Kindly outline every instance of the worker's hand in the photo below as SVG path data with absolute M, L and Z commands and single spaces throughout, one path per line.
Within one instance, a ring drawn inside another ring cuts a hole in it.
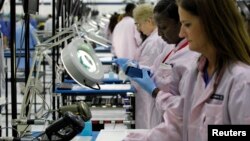
M 153 91 L 156 87 L 155 83 L 153 81 L 149 75 L 148 72 L 148 70 L 144 69 L 142 69 L 143 75 L 143 77 L 142 78 L 136 77 L 130 77 L 130 79 L 134 81 L 140 85 L 141 87 L 142 88 L 147 92 L 150 94 L 152 94 Z
M 114 62 L 119 65 L 119 66 L 125 74 L 126 71 L 128 66 L 137 67 L 135 68 L 139 67 L 138 61 L 137 63 L 135 60 L 130 60 L 126 58 L 117 58 L 119 59 L 115 59 Z
M 136 68 L 140 67 L 139 66 L 138 62 L 134 60 L 128 60 L 126 63 L 121 66 L 121 70 L 122 69 L 124 73 L 126 72 L 128 67 L 130 66 Z
M 121 67 L 122 67 L 122 65 L 126 64 L 129 59 L 125 58 L 116 58 L 118 59 L 114 59 L 113 62 L 117 64 Z

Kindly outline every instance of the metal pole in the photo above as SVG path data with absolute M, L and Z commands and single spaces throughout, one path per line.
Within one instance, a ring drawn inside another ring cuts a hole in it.
M 16 119 L 17 117 L 17 98 L 16 81 L 16 52 L 15 43 L 16 25 L 16 0 L 11 0 L 10 3 L 10 22 L 11 26 L 10 31 L 10 39 L 9 46 L 11 50 L 11 99 L 12 115 L 12 119 Z M 13 136 L 16 137 L 17 137 L 17 131 L 16 133 L 17 126 L 13 126 L 12 133 Z
M 55 87 L 55 50 L 53 47 L 52 52 L 52 90 L 54 93 Z M 56 4 L 56 0 L 53 0 L 52 7 L 52 19 L 53 17 L 52 24 L 52 36 L 53 36 L 57 33 L 55 32 L 56 30 L 56 25 L 55 27 L 56 23 L 55 24 L 56 19 L 55 10 L 56 10 L 55 8 Z M 54 109 L 56 108 L 55 103 L 55 99 L 53 96 L 52 101 L 52 108 Z M 55 120 L 56 118 L 56 116 L 54 112 L 53 111 L 52 119 Z M 59 14 L 58 12 L 57 14 Z
M 29 22 L 30 16 L 28 12 L 28 10 L 26 14 L 25 12 L 24 24 L 25 22 L 25 37 L 24 35 L 25 39 L 25 83 L 27 83 L 28 78 L 29 74 L 30 60 L 30 54 L 29 39 L 30 34 L 29 30 L 30 30 L 29 26 Z M 25 1 L 23 1 L 26 6 L 27 9 L 29 6 L 29 4 L 27 0 Z

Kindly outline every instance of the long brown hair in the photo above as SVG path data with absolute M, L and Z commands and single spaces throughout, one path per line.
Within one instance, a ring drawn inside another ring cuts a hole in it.
M 235 0 L 177 0 L 177 4 L 184 9 L 194 15 L 199 17 L 209 40 L 217 50 L 217 59 L 216 64 L 218 69 L 220 69 L 224 66 L 236 61 L 240 61 L 250 65 L 250 39 L 245 26 L 244 21 L 236 5 Z

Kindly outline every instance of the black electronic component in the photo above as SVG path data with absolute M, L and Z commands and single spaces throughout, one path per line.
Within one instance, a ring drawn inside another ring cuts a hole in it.
M 142 69 L 129 66 L 128 66 L 126 70 L 125 74 L 131 77 L 137 77 L 142 78 L 143 76 Z M 148 75 L 150 76 L 150 71 L 148 71 Z
M 67 111 L 69 112 L 65 112 L 63 117 L 53 123 L 45 130 L 45 134 L 42 138 L 42 140 L 46 140 L 61 141 L 71 140 L 73 138 L 83 130 L 84 126 L 84 121 L 80 116 L 76 115 L 75 115 L 71 112 Z
M 87 121 L 91 119 L 92 117 L 91 111 L 90 110 L 88 106 L 85 102 L 81 101 L 79 102 L 75 103 L 77 104 L 67 105 L 63 106 L 59 108 L 59 111 L 64 114 L 64 113 L 69 111 L 73 113 L 74 114 L 78 115 L 85 121 Z

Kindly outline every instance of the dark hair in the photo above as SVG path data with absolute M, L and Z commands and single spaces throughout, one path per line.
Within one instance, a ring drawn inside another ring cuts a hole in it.
M 178 8 L 176 4 L 176 1 L 174 0 L 160 0 L 156 5 L 154 9 L 154 13 L 156 13 L 160 15 L 163 15 L 170 18 L 176 20 L 174 21 L 179 22 L 179 19 Z
M 108 27 L 111 33 L 113 33 L 113 31 L 115 27 L 118 22 L 119 14 L 115 12 L 110 18 L 110 21 Z
M 199 17 L 200 21 L 204 28 L 204 30 L 208 39 L 216 50 L 217 54 L 216 56 L 218 57 L 216 63 L 219 69 L 225 65 L 228 65 L 233 62 L 237 61 L 241 61 L 247 64 L 250 64 L 250 43 L 249 36 L 246 29 L 243 19 L 236 5 L 235 0 L 177 0 L 178 6 L 191 14 L 195 15 L 195 16 Z
M 125 8 L 125 13 L 128 14 L 132 14 L 133 10 L 136 6 L 136 5 L 132 3 L 128 3 Z

